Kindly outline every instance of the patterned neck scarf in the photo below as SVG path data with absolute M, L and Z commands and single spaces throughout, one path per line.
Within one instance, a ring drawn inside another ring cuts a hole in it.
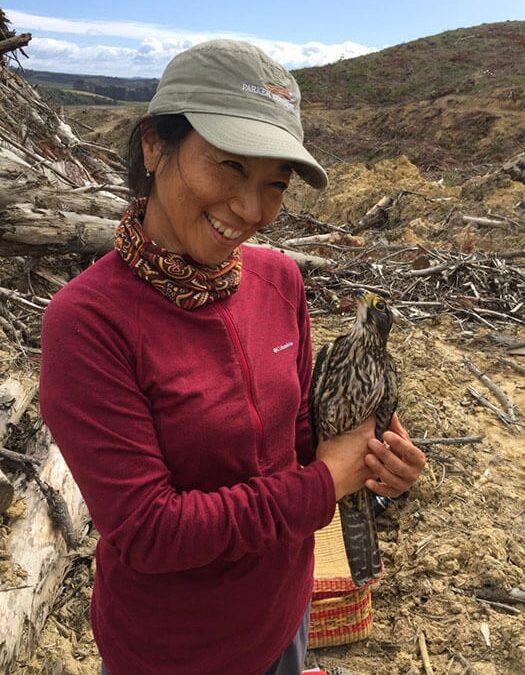
M 137 276 L 147 281 L 179 307 L 191 310 L 212 302 L 226 298 L 239 289 L 241 277 L 241 254 L 238 248 L 233 251 L 226 261 L 212 266 L 201 265 L 182 255 L 165 250 L 150 240 L 144 232 L 142 227 L 148 198 L 132 199 L 115 233 L 115 246 L 122 258 Z

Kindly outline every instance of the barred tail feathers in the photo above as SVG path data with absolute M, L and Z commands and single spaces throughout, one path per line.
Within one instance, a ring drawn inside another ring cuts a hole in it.
M 345 497 L 339 501 L 339 508 L 344 542 L 352 579 L 357 586 L 361 586 L 371 580 L 381 576 L 381 560 L 374 512 L 373 497 L 369 490 L 364 488 L 353 494 Z

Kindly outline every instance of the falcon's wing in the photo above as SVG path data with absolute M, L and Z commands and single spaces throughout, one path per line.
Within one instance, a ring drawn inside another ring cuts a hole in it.
M 322 347 L 317 356 L 314 367 L 309 395 L 309 417 L 312 435 L 313 447 L 316 448 L 318 441 L 318 404 L 321 393 L 323 389 L 329 362 L 329 355 L 332 349 L 332 343 L 327 343 Z
M 391 418 L 397 407 L 398 401 L 398 397 L 399 381 L 395 362 L 388 352 L 385 364 L 385 387 L 383 397 L 375 413 L 376 421 L 376 430 L 375 428 L 376 437 L 381 440 L 384 432 L 389 429 Z

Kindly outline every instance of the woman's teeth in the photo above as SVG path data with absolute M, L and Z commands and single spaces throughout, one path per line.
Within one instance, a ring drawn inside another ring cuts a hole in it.
M 219 221 L 214 218 L 208 214 L 206 214 L 208 219 L 212 226 L 226 238 L 232 240 L 236 239 L 242 235 L 242 231 L 237 231 L 225 226 Z

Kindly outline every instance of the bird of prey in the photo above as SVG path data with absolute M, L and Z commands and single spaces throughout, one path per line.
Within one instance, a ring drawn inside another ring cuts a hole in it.
M 376 423 L 375 436 L 381 440 L 384 432 L 389 428 L 392 415 L 397 407 L 398 391 L 398 381 L 395 363 L 387 350 L 387 342 L 394 315 L 383 298 L 363 289 L 357 289 L 353 293 L 357 301 L 356 319 L 348 333 L 337 337 L 333 343 L 326 344 L 321 348 L 315 363 L 309 401 L 310 420 L 315 448 L 319 439 L 327 439 L 356 428 L 371 415 L 375 414 Z M 358 587 L 370 580 L 381 576 L 381 562 L 375 520 L 373 495 L 366 487 L 339 500 L 339 507 L 346 553 L 353 581 Z

